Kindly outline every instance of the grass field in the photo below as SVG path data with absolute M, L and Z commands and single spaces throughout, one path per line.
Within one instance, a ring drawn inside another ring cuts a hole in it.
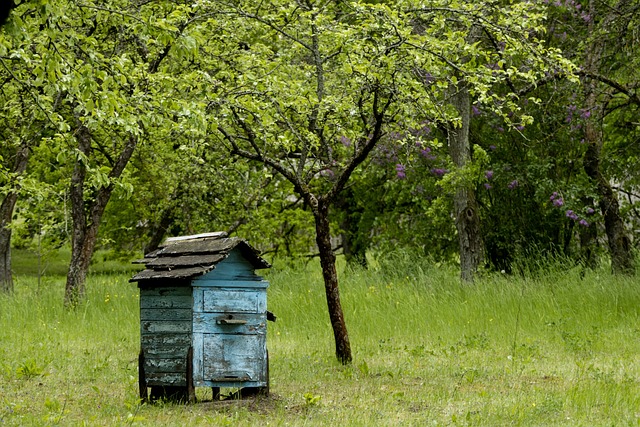
M 320 272 L 315 265 L 291 267 L 277 266 L 269 272 L 269 307 L 279 318 L 269 325 L 268 342 L 270 357 L 271 397 L 254 400 L 210 402 L 210 390 L 198 389 L 200 403 L 189 405 L 166 403 L 141 405 L 137 396 L 137 355 L 139 350 L 138 293 L 127 266 L 97 262 L 88 283 L 88 302 L 73 312 L 62 309 L 64 278 L 54 265 L 39 281 L 26 254 L 18 254 L 15 295 L 0 297 L 0 426 L 64 425 L 141 426 L 231 425 L 358 426 L 434 425 L 611 426 L 640 425 L 640 282 L 635 278 L 613 278 L 603 270 L 581 274 L 579 269 L 551 265 L 532 278 L 489 275 L 473 286 L 460 285 L 455 270 L 402 257 L 368 271 L 345 271 L 341 276 L 342 299 L 355 357 L 352 366 L 340 366 L 335 360 Z

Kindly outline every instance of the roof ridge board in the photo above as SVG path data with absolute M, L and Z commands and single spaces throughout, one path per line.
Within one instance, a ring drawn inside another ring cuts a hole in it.
M 209 239 L 219 239 L 228 237 L 228 233 L 224 231 L 219 231 L 215 232 L 211 232 L 201 233 L 193 235 L 181 236 L 170 237 L 164 240 L 164 244 L 170 244 L 174 242 L 181 241 Z

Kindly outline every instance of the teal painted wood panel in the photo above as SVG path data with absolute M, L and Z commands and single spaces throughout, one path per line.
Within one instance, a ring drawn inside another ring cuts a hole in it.
M 182 358 L 161 358 L 158 357 L 154 358 L 147 358 L 144 363 L 145 373 L 177 373 L 186 374 L 186 366 L 187 362 L 186 357 Z
M 197 332 L 192 333 L 193 353 L 193 376 L 194 386 L 198 387 L 207 386 L 204 379 L 203 367 L 204 353 L 204 336 L 205 334 Z
M 221 287 L 228 288 L 265 289 L 269 287 L 269 282 L 264 280 L 255 280 L 251 281 L 247 280 L 238 280 L 227 278 L 222 279 L 215 276 L 215 269 L 210 276 L 204 275 L 201 279 L 193 281 L 193 285 L 199 287 Z
M 257 313 L 266 311 L 266 292 L 262 291 L 227 289 L 211 289 L 203 293 L 203 312 L 209 312 L 246 313 Z
M 186 377 L 186 373 L 145 373 L 146 382 L 148 386 L 187 386 Z
M 229 381 L 231 380 L 223 381 L 218 381 L 218 382 L 206 380 L 198 381 L 197 384 L 194 379 L 194 387 L 209 387 L 232 388 L 259 387 L 265 387 L 268 385 L 267 381 Z
M 192 321 L 166 321 L 154 320 L 152 321 L 141 321 L 141 334 L 152 333 L 184 333 L 190 335 L 192 328 Z
M 192 291 L 190 287 L 160 287 L 156 288 L 144 288 L 140 289 L 140 309 L 159 308 L 165 309 L 168 308 L 178 308 L 191 309 L 193 304 Z
M 222 383 L 234 381 L 256 381 L 261 382 L 266 380 L 266 340 L 264 334 L 248 335 L 220 334 L 205 334 L 203 338 L 203 375 L 205 381 L 218 382 Z
M 190 296 L 191 292 L 189 286 L 159 286 L 157 287 L 145 287 L 140 289 L 140 296 L 142 300 L 142 298 L 158 296 L 165 297 L 186 296 Z
M 194 313 L 193 320 L 193 333 L 220 333 L 243 334 L 266 334 L 266 314 L 258 314 L 252 313 L 248 314 L 208 313 Z
M 262 277 L 256 274 L 253 267 L 250 262 L 247 261 L 238 249 L 234 249 L 225 260 L 219 262 L 214 270 L 195 279 L 194 282 L 210 280 L 230 280 L 253 281 L 262 281 Z
M 204 289 L 199 287 L 195 287 L 192 289 L 193 301 L 193 311 L 196 312 L 203 312 L 204 310 Z
M 140 304 L 140 308 L 191 308 L 193 303 L 192 301 L 192 297 L 190 294 L 187 296 L 175 296 L 171 297 L 155 296 L 149 296 L 143 297 L 141 294 Z M 185 288 L 190 291 L 192 288 Z
M 141 334 L 141 347 L 144 352 L 146 359 L 165 358 L 181 358 L 186 359 L 189 347 L 191 346 L 191 335 L 182 333 L 174 334 Z
M 165 320 L 166 321 L 191 321 L 192 317 L 192 309 L 183 308 L 175 309 L 177 308 L 167 309 L 157 309 L 140 309 L 140 317 L 141 321 Z

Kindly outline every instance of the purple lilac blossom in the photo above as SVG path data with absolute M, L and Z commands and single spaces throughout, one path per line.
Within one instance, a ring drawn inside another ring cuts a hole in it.
M 591 215 L 595 213 L 595 210 L 592 208 L 590 207 L 586 209 L 586 211 L 587 215 Z
M 397 132 L 390 132 L 389 135 L 389 139 L 393 141 L 402 140 L 404 137 L 401 133 Z
M 564 202 L 562 198 L 558 198 L 554 200 L 553 201 L 553 206 L 556 207 L 560 207 L 564 205 Z
M 489 170 L 485 172 L 485 178 L 489 180 L 491 180 L 493 178 L 494 172 L 491 170 Z
M 491 184 L 487 183 L 484 183 L 484 187 L 486 190 L 490 190 L 492 188 Z
M 428 160 L 434 161 L 437 157 L 433 154 L 431 154 L 431 150 L 428 146 L 420 151 L 421 156 L 422 156 Z
M 339 140 L 345 147 L 349 147 L 351 144 L 351 142 L 349 138 L 343 135 L 344 136 L 339 137 Z
M 578 217 L 576 213 L 572 210 L 567 210 L 565 216 L 575 221 L 578 220 Z
M 589 223 L 584 219 L 582 219 L 579 221 L 579 225 L 586 227 L 589 227 Z
M 515 189 L 516 188 L 519 186 L 519 182 L 516 180 L 514 180 L 508 184 L 507 187 L 511 190 Z
M 406 178 L 405 167 L 401 164 L 396 164 L 395 170 L 396 168 L 397 177 L 400 179 L 402 179 Z
M 440 177 L 441 177 L 448 172 L 444 169 L 440 168 L 433 168 L 429 171 L 434 175 Z

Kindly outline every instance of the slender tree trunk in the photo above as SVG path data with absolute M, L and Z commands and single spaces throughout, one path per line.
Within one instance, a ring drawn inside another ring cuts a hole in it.
M 11 267 L 11 236 L 12 232 L 10 227 L 16 202 L 18 197 L 17 189 L 18 185 L 14 183 L 0 205 L 0 291 L 7 293 L 13 293 L 13 283 Z M 27 166 L 29 154 L 29 143 L 23 142 L 21 146 L 17 149 L 12 173 L 17 177 L 23 174 Z
M 72 233 L 71 242 L 72 250 L 70 263 L 67 276 L 64 302 L 66 307 L 75 307 L 85 296 L 85 282 L 90 260 L 84 260 L 86 254 L 84 244 L 87 232 L 87 219 L 85 213 L 84 188 L 86 175 L 86 166 L 83 159 L 77 157 L 71 179 L 70 192 L 70 197 L 72 213 Z M 81 125 L 77 133 L 78 149 L 87 160 L 91 155 L 91 136 L 89 130 Z
M 602 140 L 595 129 L 595 125 L 589 120 L 586 125 L 585 140 L 588 145 L 584 158 L 584 168 L 586 173 L 595 184 L 599 197 L 599 206 L 603 216 L 611 262 L 613 274 L 631 274 L 634 270 L 634 261 L 629 238 L 621 215 L 617 197 L 601 170 L 600 159 Z
M 330 319 L 334 335 L 336 351 L 336 357 L 344 364 L 349 364 L 352 360 L 352 354 L 345 321 L 341 305 L 340 298 L 337 272 L 335 263 L 336 259 L 332 249 L 330 236 L 329 209 L 329 204 L 322 200 L 318 200 L 312 196 L 309 196 L 314 217 L 316 229 L 316 242 L 319 250 L 320 260 L 325 286 L 325 291 Z
M 461 279 L 466 282 L 472 282 L 479 267 L 484 261 L 484 246 L 481 231 L 478 207 L 474 189 L 466 186 L 455 189 L 454 200 L 454 216 L 458 234 L 461 272 Z M 471 161 L 471 150 L 469 136 L 469 131 L 471 112 L 471 104 L 469 92 L 464 82 L 460 82 L 451 97 L 452 102 L 459 112 L 461 119 L 461 126 L 456 128 L 450 126 L 448 130 L 448 139 L 450 154 L 456 167 L 463 168 Z
M 77 158 L 71 180 L 70 195 L 72 210 L 73 229 L 72 236 L 72 253 L 66 282 L 64 303 L 66 307 L 72 308 L 77 306 L 85 298 L 86 292 L 85 287 L 86 279 L 92 255 L 96 245 L 99 225 L 114 188 L 113 181 L 108 185 L 99 189 L 94 199 L 85 202 L 84 189 L 86 174 L 86 168 L 82 159 Z M 137 139 L 131 136 L 125 145 L 109 174 L 110 180 L 119 178 L 127 165 L 137 145 Z M 91 135 L 88 129 L 81 125 L 77 133 L 78 147 L 80 152 L 88 159 L 91 155 Z
M 585 124 L 585 142 L 587 146 L 583 163 L 585 172 L 595 184 L 599 199 L 599 206 L 604 219 L 604 223 L 607 237 L 612 269 L 613 274 L 629 274 L 634 272 L 634 261 L 629 238 L 620 211 L 618 199 L 609 182 L 604 175 L 601 166 L 601 153 L 603 145 L 603 138 L 602 131 L 598 123 L 602 116 L 600 107 L 598 103 L 597 94 L 598 85 L 594 79 L 589 79 L 585 85 L 585 106 L 590 115 Z M 598 39 L 592 43 L 585 59 L 585 67 L 588 72 L 597 74 L 600 68 L 604 41 Z M 596 4 L 595 0 L 590 0 L 589 5 L 589 11 L 592 17 L 597 16 Z M 595 24 L 592 19 L 590 31 L 593 35 Z
M 72 241 L 72 253 L 68 271 L 65 292 L 65 306 L 71 308 L 76 307 L 79 303 L 85 299 L 86 293 L 85 283 L 92 255 L 95 247 L 97 236 L 97 226 L 92 226 L 88 228 L 79 229 L 74 226 Z
M 174 206 L 172 205 L 166 208 L 162 213 L 161 217 L 158 223 L 154 225 L 151 231 L 151 235 L 147 244 L 144 248 L 144 253 L 146 254 L 156 250 L 162 242 L 167 231 L 174 219 Z
M 0 207 L 1 224 L 0 229 L 0 290 L 5 293 L 12 293 L 14 288 L 13 284 L 11 266 L 11 229 L 7 226 L 9 225 L 13 209 L 10 205 L 16 203 L 7 199 L 11 198 L 16 199 L 12 194 L 8 194 Z M 9 217 L 9 221 L 7 221 L 7 216 Z

